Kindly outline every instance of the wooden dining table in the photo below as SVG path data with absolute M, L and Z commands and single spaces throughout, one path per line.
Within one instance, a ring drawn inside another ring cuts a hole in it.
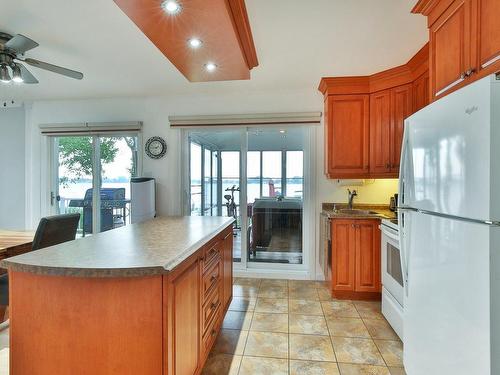
M 0 229 L 0 260 L 28 252 L 32 251 L 32 243 L 34 238 L 35 232 L 33 231 L 22 231 L 6 230 Z M 0 274 L 6 273 L 6 270 L 0 268 Z

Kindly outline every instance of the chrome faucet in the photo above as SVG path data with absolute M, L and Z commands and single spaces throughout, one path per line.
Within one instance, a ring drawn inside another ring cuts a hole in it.
M 353 203 L 354 197 L 356 197 L 358 195 L 356 190 L 351 191 L 350 189 L 346 189 L 348 190 L 348 209 L 352 210 L 353 208 Z

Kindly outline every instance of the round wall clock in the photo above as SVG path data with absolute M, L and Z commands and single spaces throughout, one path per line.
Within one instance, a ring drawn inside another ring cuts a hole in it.
M 165 155 L 167 148 L 166 142 L 163 138 L 156 136 L 155 136 L 148 139 L 145 146 L 145 151 L 147 155 L 151 158 L 155 159 L 159 159 L 163 157 Z

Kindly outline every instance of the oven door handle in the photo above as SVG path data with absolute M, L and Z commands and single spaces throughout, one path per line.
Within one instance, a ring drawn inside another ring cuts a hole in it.
M 399 235 L 392 231 L 390 231 L 384 228 L 381 227 L 383 226 L 379 226 L 379 228 L 382 232 L 383 234 L 392 239 L 399 242 Z

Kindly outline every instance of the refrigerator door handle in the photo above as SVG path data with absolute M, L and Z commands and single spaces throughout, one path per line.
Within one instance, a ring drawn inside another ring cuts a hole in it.
M 408 152 L 407 153 L 408 147 L 408 132 L 406 126 L 407 125 L 405 122 L 405 127 L 403 135 L 401 155 L 400 161 L 399 182 L 398 190 L 399 190 L 397 206 L 404 206 L 406 203 L 405 194 L 406 166 L 407 165 L 406 161 Z

